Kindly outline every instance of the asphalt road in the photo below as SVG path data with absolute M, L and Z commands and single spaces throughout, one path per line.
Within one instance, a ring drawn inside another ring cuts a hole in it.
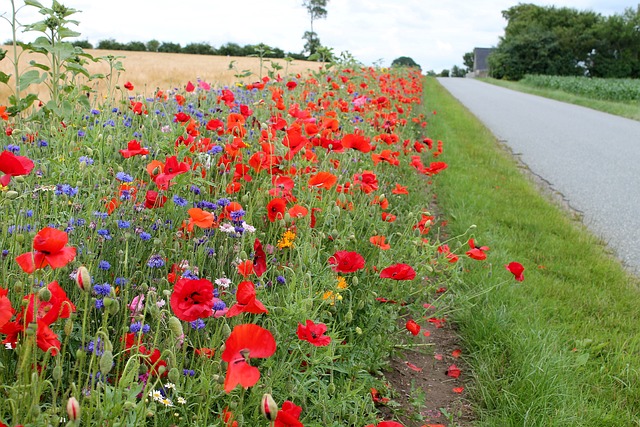
M 468 78 L 440 78 L 439 82 L 490 129 L 495 136 L 506 144 L 532 172 L 548 182 L 552 189 L 560 193 L 572 208 L 582 213 L 584 224 L 598 236 L 604 240 L 630 270 L 640 274 L 640 122 L 581 107 L 518 92 Z

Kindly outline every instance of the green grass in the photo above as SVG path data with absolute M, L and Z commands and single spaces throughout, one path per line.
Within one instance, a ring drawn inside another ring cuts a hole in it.
M 454 314 L 472 372 L 470 396 L 475 405 L 479 426 L 619 426 L 640 425 L 640 293 L 637 279 L 628 275 L 602 244 L 564 211 L 545 197 L 489 132 L 433 79 L 427 79 L 425 92 L 427 108 L 437 110 L 427 126 L 431 137 L 443 140 L 449 169 L 438 177 L 438 199 L 446 217 L 451 219 L 449 233 L 460 234 L 471 224 L 476 224 L 477 243 L 491 247 L 487 261 L 464 265 L 471 270 L 457 290 L 459 308 Z M 502 265 L 511 260 L 520 262 L 526 267 L 524 283 L 515 282 Z
M 577 105 L 635 120 L 640 120 L 640 102 L 621 102 L 594 99 L 569 93 L 561 90 L 548 89 L 530 86 L 520 82 L 507 81 L 489 78 L 483 78 L 482 81 L 510 89 L 519 91 Z

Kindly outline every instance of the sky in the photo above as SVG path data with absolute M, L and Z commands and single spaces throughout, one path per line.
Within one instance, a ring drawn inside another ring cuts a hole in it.
M 506 25 L 501 12 L 518 4 L 518 0 L 328 0 L 326 19 L 314 21 L 314 29 L 323 45 L 332 47 L 335 53 L 347 52 L 365 65 L 389 66 L 394 59 L 403 56 L 409 56 L 422 67 L 423 71 L 449 69 L 454 65 L 463 66 L 463 53 L 472 51 L 474 47 L 492 47 L 497 45 Z M 60 0 L 63 5 L 82 11 L 72 17 L 80 22 L 72 27 L 93 44 L 104 39 L 114 39 L 119 42 L 159 40 L 184 45 L 193 42 L 205 42 L 217 47 L 230 41 L 242 45 L 263 43 L 286 51 L 300 53 L 304 47 L 303 33 L 309 30 L 310 20 L 300 0 Z M 555 2 L 530 0 L 521 2 L 547 6 L 566 7 L 597 12 L 605 16 L 624 13 L 625 8 L 633 6 L 629 0 L 559 0 Z M 19 11 L 18 17 L 23 24 L 42 19 L 35 8 L 28 6 Z M 11 27 L 3 19 L 0 23 L 0 43 L 11 39 Z M 10 1 L 1 0 L 0 15 L 10 19 Z M 28 33 L 17 35 L 20 40 L 31 41 L 34 37 Z M 50 0 L 39 0 L 44 6 L 51 6 Z M 23 0 L 15 0 L 16 6 L 24 5 Z

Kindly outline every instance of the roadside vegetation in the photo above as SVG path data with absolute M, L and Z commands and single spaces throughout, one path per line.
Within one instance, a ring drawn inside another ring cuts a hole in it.
M 474 265 L 465 276 L 463 285 L 456 289 L 457 312 L 451 317 L 457 324 L 471 371 L 470 400 L 475 404 L 478 426 L 610 426 L 637 425 L 640 421 L 640 333 L 640 294 L 638 279 L 628 274 L 606 248 L 566 211 L 544 195 L 513 158 L 480 123 L 433 79 L 428 79 L 425 88 L 426 103 L 438 112 L 429 123 L 430 135 L 446 142 L 449 171 L 438 180 L 437 195 L 445 217 L 451 219 L 450 233 L 461 233 L 464 224 L 477 224 L 477 243 L 490 247 L 486 265 Z M 518 285 L 496 286 L 494 278 L 504 267 L 505 256 L 519 260 L 526 268 L 526 280 Z

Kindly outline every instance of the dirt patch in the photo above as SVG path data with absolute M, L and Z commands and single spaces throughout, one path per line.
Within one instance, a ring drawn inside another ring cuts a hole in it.
M 430 318 L 428 313 L 423 319 L 415 320 L 422 326 L 416 337 L 408 333 L 404 344 L 398 345 L 401 350 L 390 362 L 390 368 L 384 375 L 391 391 L 391 401 L 379 405 L 379 409 L 385 420 L 395 419 L 407 427 L 438 426 L 470 426 L 473 419 L 471 407 L 465 399 L 464 383 L 465 375 L 464 355 L 460 349 L 459 340 L 453 326 L 440 319 Z M 461 375 L 455 379 L 456 368 L 460 370 Z M 401 327 L 405 328 L 406 318 L 401 320 Z

